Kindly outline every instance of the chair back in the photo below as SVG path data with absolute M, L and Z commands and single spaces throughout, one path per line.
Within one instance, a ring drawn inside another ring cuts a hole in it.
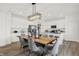
M 28 42 L 25 42 L 23 38 L 21 36 L 17 36 L 19 37 L 20 44 L 23 46 L 29 45 L 28 44 Z
M 29 44 L 29 48 L 33 51 L 39 51 L 40 49 L 36 46 L 35 41 L 30 38 L 29 37 L 28 44 Z

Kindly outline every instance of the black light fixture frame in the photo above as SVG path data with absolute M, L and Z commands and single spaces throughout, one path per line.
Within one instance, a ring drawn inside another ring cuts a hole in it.
M 37 3 L 32 3 L 32 5 L 35 5 Z

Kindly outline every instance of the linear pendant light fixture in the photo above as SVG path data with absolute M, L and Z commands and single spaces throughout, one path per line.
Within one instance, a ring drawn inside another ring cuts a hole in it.
M 37 13 L 36 10 L 36 3 L 32 3 L 32 11 L 33 9 L 32 13 L 33 11 L 32 15 L 28 16 L 28 20 L 31 21 L 33 21 L 41 19 L 41 13 Z

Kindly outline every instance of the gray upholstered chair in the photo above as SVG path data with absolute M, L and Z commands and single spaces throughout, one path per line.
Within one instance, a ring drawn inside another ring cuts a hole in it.
M 54 48 L 56 44 L 57 40 L 54 41 L 47 45 L 45 45 L 44 50 L 44 55 L 52 55 L 52 51 Z
M 40 56 L 42 54 L 43 50 L 43 49 L 40 44 L 39 48 L 35 43 L 35 41 L 30 38 L 28 39 L 30 40 L 28 40 L 30 52 L 29 55 L 33 56 L 34 55 Z
M 27 39 L 23 39 L 21 36 L 17 36 L 19 37 L 20 46 L 21 44 L 20 49 L 22 49 L 24 52 L 25 48 L 26 48 L 30 45 L 28 45 L 28 40 Z

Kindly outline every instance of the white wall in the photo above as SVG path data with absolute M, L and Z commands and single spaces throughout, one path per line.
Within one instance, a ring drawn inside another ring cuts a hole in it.
M 18 37 L 17 36 L 21 34 L 22 28 L 26 33 L 26 35 L 27 33 L 28 35 L 27 30 L 29 24 L 27 20 L 26 22 L 26 19 L 19 18 L 17 17 L 13 17 L 12 15 L 12 19 L 11 23 L 12 21 L 11 26 L 11 36 L 12 42 L 18 41 Z M 17 30 L 19 32 L 17 33 L 13 33 L 13 31 L 14 31 Z
M 73 14 L 75 15 L 68 16 L 66 17 L 65 22 L 65 31 L 66 29 L 65 38 L 66 40 L 70 40 L 79 42 L 79 15 L 78 17 L 79 14 Z
M 4 13 L 0 12 L 0 46 L 5 45 L 11 43 L 10 40 L 10 22 L 11 18 L 10 20 L 10 15 L 8 15 Z
M 17 35 L 22 34 L 20 33 L 23 28 L 26 32 L 27 35 L 27 29 L 29 24 L 31 24 L 31 22 L 26 21 L 26 19 L 15 17 L 12 16 L 11 13 L 0 12 L 0 46 L 3 46 L 10 43 L 18 41 L 18 39 Z M 12 32 L 15 30 L 15 29 L 19 31 L 20 32 L 16 34 Z

